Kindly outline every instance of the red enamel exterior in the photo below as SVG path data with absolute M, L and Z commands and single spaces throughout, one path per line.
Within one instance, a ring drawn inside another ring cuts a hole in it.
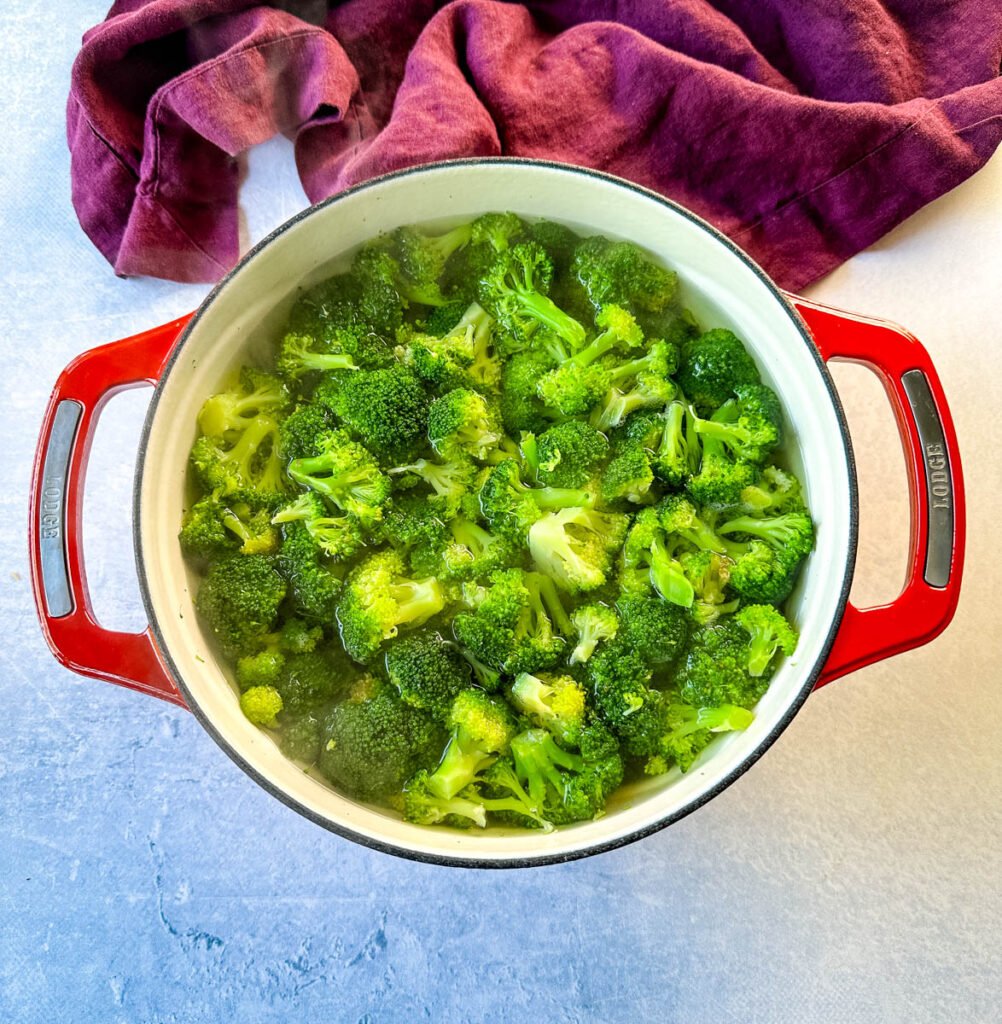
M 959 598 L 965 542 L 964 493 L 957 437 L 941 383 L 926 350 L 911 334 L 891 323 L 861 317 L 788 296 L 807 326 L 823 358 L 853 361 L 866 365 L 881 378 L 898 422 L 908 470 L 911 512 L 911 536 L 908 579 L 900 595 L 887 605 L 862 610 L 849 603 L 817 687 L 856 669 L 929 642 L 950 624 Z M 29 535 L 32 578 L 37 609 L 47 641 L 58 661 L 79 673 L 113 682 L 186 706 L 162 661 L 149 629 L 137 634 L 109 631 L 96 622 L 91 606 L 82 555 L 82 511 L 86 465 L 98 415 L 105 402 L 117 392 L 146 383 L 155 384 L 189 316 L 144 333 L 88 351 L 72 362 L 58 378 L 44 419 L 33 470 Z M 942 424 L 954 486 L 954 533 L 949 583 L 942 589 L 929 586 L 923 578 L 928 526 L 924 454 L 902 383 L 902 375 L 912 369 L 922 370 L 929 384 Z M 67 616 L 49 616 L 42 584 L 39 528 L 43 467 L 57 407 L 66 398 L 81 404 L 82 414 L 72 446 L 66 488 L 66 524 L 65 549 L 74 608 Z
M 157 384 L 168 356 L 191 315 L 151 330 L 86 352 L 67 366 L 58 379 L 46 410 L 33 468 L 29 529 L 29 540 L 32 580 L 37 610 L 48 645 L 60 663 L 81 674 L 117 683 L 186 706 L 163 664 L 149 629 L 137 634 L 112 631 L 100 626 L 93 613 L 83 560 L 82 523 L 85 475 L 95 428 L 102 407 L 115 393 L 144 384 Z M 39 516 L 42 500 L 43 468 L 57 408 L 66 399 L 79 403 L 82 411 L 72 445 L 65 487 L 66 512 L 64 545 L 73 607 L 69 615 L 54 617 L 49 614 L 42 585 Z

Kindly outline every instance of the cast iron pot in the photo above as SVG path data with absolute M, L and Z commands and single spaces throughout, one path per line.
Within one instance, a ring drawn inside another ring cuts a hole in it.
M 949 624 L 958 601 L 964 548 L 963 488 L 956 436 L 939 379 L 925 349 L 902 328 L 830 309 L 785 294 L 732 242 L 686 209 L 625 181 L 579 168 L 524 160 L 495 159 L 451 162 L 399 172 L 358 186 L 296 216 L 248 253 L 190 317 L 85 353 L 68 366 L 56 384 L 42 427 L 34 473 L 30 527 L 31 562 L 38 612 L 50 647 L 61 662 L 79 673 L 120 683 L 187 707 L 248 776 L 295 810 L 340 835 L 381 850 L 422 860 L 465 866 L 521 866 L 568 860 L 626 844 L 672 823 L 718 794 L 753 764 L 788 725 L 812 689 L 864 665 L 928 642 Z M 443 227 L 492 209 L 554 219 L 580 231 L 634 240 L 680 272 L 685 302 L 705 325 L 729 326 L 748 342 L 766 381 L 779 393 L 790 424 L 789 458 L 802 481 L 817 524 L 817 542 L 787 607 L 802 636 L 796 654 L 782 663 L 748 730 L 719 738 L 690 771 L 635 783 L 615 796 L 605 817 L 552 832 L 458 831 L 407 824 L 391 812 L 351 801 L 284 758 L 273 739 L 242 717 L 234 684 L 201 629 L 192 603 L 196 580 L 178 549 L 177 534 L 186 500 L 186 467 L 200 405 L 240 361 L 266 351 L 300 288 L 323 278 L 333 264 L 360 244 L 399 225 L 424 222 Z M 860 609 L 847 602 L 856 554 L 858 508 L 854 466 L 848 431 L 826 361 L 835 357 L 865 363 L 881 378 L 899 423 L 911 491 L 911 549 L 907 582 L 899 597 L 886 606 Z M 108 631 L 98 624 L 91 610 L 80 548 L 82 497 L 88 451 L 101 405 L 116 391 L 143 383 L 155 385 L 138 455 L 133 512 L 137 568 L 150 628 L 136 635 Z

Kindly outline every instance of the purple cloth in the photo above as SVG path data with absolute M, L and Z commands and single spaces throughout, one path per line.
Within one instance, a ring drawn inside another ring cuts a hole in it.
M 996 0 L 648 0 L 538 0 L 525 6 L 484 0 L 459 0 L 444 7 L 431 0 L 293 0 L 268 6 L 241 0 L 118 0 L 105 22 L 88 32 L 73 70 L 67 117 L 74 204 L 83 228 L 119 274 L 208 282 L 219 278 L 238 258 L 239 155 L 280 131 L 294 140 L 297 169 L 311 202 L 381 173 L 437 159 L 505 154 L 551 159 L 598 168 L 637 181 L 690 207 L 737 240 L 784 286 L 798 288 L 829 271 L 981 167 L 1002 139 L 1002 5 Z

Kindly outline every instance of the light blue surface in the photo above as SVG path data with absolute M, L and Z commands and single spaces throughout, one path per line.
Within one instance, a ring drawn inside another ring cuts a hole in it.
M 575 864 L 524 871 L 482 872 L 424 866 L 367 851 L 311 825 L 254 786 L 185 712 L 123 689 L 71 675 L 50 658 L 35 622 L 25 555 L 26 498 L 35 438 L 49 389 L 63 365 L 84 349 L 165 321 L 193 307 L 205 289 L 117 279 L 78 229 L 70 205 L 62 116 L 70 64 L 83 29 L 104 15 L 103 4 L 37 5 L 18 0 L 0 10 L 2 162 L 0 169 L 0 379 L 6 406 L 0 461 L 0 700 L 5 722 L 0 738 L 0 1020 L 5 1022 L 386 1021 L 512 1022 L 759 1021 L 998 1021 L 1000 870 L 998 648 L 977 608 L 936 646 L 864 672 L 814 698 L 761 764 L 708 807 L 641 844 Z M 131 472 L 144 397 L 138 391 L 110 405 L 95 447 L 86 523 L 88 566 L 99 613 L 119 629 L 143 626 L 129 546 Z M 253 239 L 303 204 L 285 146 L 255 156 L 243 198 Z

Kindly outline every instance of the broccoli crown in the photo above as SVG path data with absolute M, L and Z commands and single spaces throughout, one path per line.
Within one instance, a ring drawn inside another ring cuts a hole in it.
M 234 441 L 250 427 L 258 418 L 277 419 L 288 405 L 289 395 L 283 383 L 274 375 L 245 366 L 240 375 L 239 383 L 231 389 L 212 396 L 204 402 L 198 415 L 198 425 L 201 432 L 210 437 Z
M 584 287 L 593 303 L 598 306 L 614 303 L 631 310 L 657 312 L 665 309 L 674 302 L 677 291 L 677 276 L 652 262 L 638 246 L 628 242 L 613 242 L 601 236 L 594 236 L 584 240 L 576 247 L 570 270 Z
M 272 554 L 278 548 L 278 534 L 271 524 L 269 513 L 263 509 L 252 510 L 243 502 L 228 504 L 212 495 L 198 501 L 185 517 L 179 537 L 182 548 L 189 556 L 204 559 L 219 558 L 238 550 L 244 554 Z
M 782 434 L 782 410 L 778 399 L 774 392 L 764 384 L 736 385 L 735 398 L 724 403 L 709 420 L 697 420 L 695 428 L 701 435 L 715 437 L 737 458 L 758 464 L 764 462 L 780 443 Z
M 336 614 L 345 650 L 356 660 L 364 663 L 374 656 L 384 641 L 396 636 L 400 627 L 420 626 L 444 607 L 444 597 L 441 585 L 434 579 L 413 580 L 408 578 L 402 555 L 394 549 L 376 552 L 354 569 L 347 579 Z
M 402 293 L 409 301 L 434 306 L 445 306 L 448 301 L 442 294 L 439 283 L 447 261 L 452 254 L 470 241 L 472 227 L 467 224 L 438 235 L 428 235 L 412 227 L 402 227 L 393 232 L 390 238 L 390 251 L 397 260 L 399 276 L 398 285 Z
M 506 252 L 519 241 L 526 231 L 526 225 L 518 215 L 506 211 L 506 213 L 486 213 L 475 219 L 470 226 L 470 242 L 475 245 L 487 245 L 497 254 Z
M 394 462 L 413 454 L 425 434 L 428 420 L 428 396 L 414 372 L 401 364 L 389 368 L 345 374 L 339 381 L 337 388 L 329 395 L 330 407 L 353 434 L 358 436 L 380 458 Z M 323 402 L 323 397 L 318 391 L 317 398 Z
M 768 676 L 753 677 L 749 672 L 749 633 L 732 617 L 693 631 L 678 678 L 682 700 L 697 707 L 715 707 L 727 704 L 750 708 L 760 699 L 768 685 Z
M 657 596 L 623 596 L 617 603 L 621 624 L 618 634 L 623 643 L 651 664 L 669 663 L 674 661 L 685 647 L 689 630 L 689 618 L 684 609 Z
M 499 409 L 504 425 L 509 434 L 517 435 L 522 430 L 538 432 L 545 430 L 554 414 L 547 409 L 537 395 L 537 382 L 554 364 L 553 358 L 543 351 L 528 351 L 515 354 L 504 363 L 500 376 L 500 388 Z
M 316 761 L 320 751 L 322 727 L 322 719 L 319 713 L 310 711 L 298 716 L 290 716 L 283 713 L 282 729 L 279 741 L 280 748 L 286 756 L 311 767 Z
M 665 730 L 662 736 L 659 753 L 648 759 L 644 770 L 649 774 L 661 774 L 673 761 L 683 773 L 687 771 L 710 741 L 715 733 L 745 729 L 754 720 L 754 715 L 744 708 L 728 705 L 710 708 L 697 708 L 687 704 L 673 701 L 667 704 L 665 710 Z
M 619 629 L 619 619 L 614 609 L 600 603 L 579 606 L 571 615 L 571 621 L 578 638 L 577 643 L 569 659 L 569 664 L 573 665 L 587 662 L 600 642 L 615 638 Z
M 727 601 L 726 588 L 730 578 L 733 563 L 728 557 L 713 551 L 697 549 L 680 553 L 679 560 L 683 573 L 694 590 L 694 602 L 690 609 L 693 619 L 699 624 L 708 624 L 725 614 L 733 612 L 737 606 L 737 601 Z
M 501 432 L 494 413 L 482 395 L 473 390 L 457 388 L 437 399 L 430 405 L 428 423 L 428 436 L 432 445 L 439 454 L 446 458 L 456 455 L 484 459 L 501 439 Z
M 277 724 L 276 720 L 277 716 L 283 709 L 282 699 L 277 690 L 269 686 L 254 686 L 244 691 L 240 697 L 240 707 L 246 718 L 255 725 L 271 728 Z
M 263 686 L 274 687 L 280 676 L 285 663 L 285 656 L 279 651 L 271 649 L 266 649 L 257 653 L 239 658 L 236 664 L 235 674 L 239 688 L 244 691 L 253 687 L 259 687 Z
M 604 501 L 611 502 L 623 500 L 636 504 L 650 501 L 650 491 L 654 478 L 649 451 L 642 445 L 635 442 L 626 442 L 618 446 L 601 477 L 601 495 Z
M 717 533 L 728 538 L 735 534 L 748 540 L 728 540 L 727 552 L 735 561 L 730 571 L 729 586 L 737 593 L 753 601 L 768 603 L 776 603 L 785 599 L 791 591 L 802 563 L 813 546 L 814 530 L 809 513 L 799 511 L 770 516 L 739 516 L 718 526 Z
M 332 343 L 325 339 L 319 339 L 311 335 L 292 332 L 287 332 L 280 343 L 276 366 L 280 375 L 294 383 L 305 374 L 312 371 L 351 370 L 358 369 L 351 356 L 341 350 L 336 341 Z
M 644 356 L 618 365 L 607 374 L 611 386 L 599 404 L 594 407 L 590 419 L 592 426 L 604 432 L 619 426 L 635 411 L 643 409 L 662 409 L 675 397 L 677 390 L 669 375 L 674 371 L 677 359 L 676 349 L 664 342 L 654 342 Z
M 594 504 L 594 495 L 584 490 L 548 487 L 532 488 L 526 485 L 521 478 L 521 468 L 517 459 L 509 458 L 499 462 L 491 471 L 480 490 L 480 502 L 482 513 L 495 531 L 514 540 L 524 541 L 532 525 L 547 509 L 586 508 Z
M 586 705 L 586 694 L 581 684 L 570 675 L 548 676 L 538 676 L 527 673 L 520 673 L 511 687 L 511 697 L 517 709 L 529 717 L 538 725 L 548 730 L 560 741 L 570 745 L 576 745 L 585 721 Z
M 437 339 L 443 339 L 455 329 L 462 319 L 468 307 L 464 301 L 460 300 L 448 301 L 445 305 L 433 307 L 418 325 L 423 333 Z
M 799 481 L 794 475 L 774 465 L 767 465 L 762 470 L 757 480 L 742 490 L 740 497 L 741 505 L 751 514 L 776 513 L 805 510 Z
M 287 656 L 276 680 L 273 684 L 281 696 L 286 709 L 294 715 L 321 708 L 343 695 L 354 674 L 343 655 L 339 657 L 326 648 Z
M 339 516 L 330 516 L 319 496 L 315 491 L 308 491 L 274 515 L 271 522 L 278 524 L 301 522 L 317 548 L 331 561 L 344 561 L 355 555 L 365 544 L 363 524 L 370 525 L 381 518 L 382 510 L 379 506 L 366 507 L 361 502 L 360 496 L 364 491 L 364 485 L 359 483 L 354 487 L 346 482 L 347 473 L 340 477 L 342 492 L 340 496 L 342 504 L 362 513 L 361 517 L 351 511 Z M 333 477 L 317 478 L 322 487 L 333 488 Z
M 536 478 L 542 485 L 566 488 L 581 488 L 591 477 L 596 467 L 608 455 L 609 445 L 606 436 L 579 420 L 568 420 L 549 427 L 536 438 Z
M 625 592 L 643 593 L 652 586 L 667 601 L 685 608 L 690 608 L 694 600 L 694 591 L 676 554 L 678 546 L 677 539 L 669 537 L 663 527 L 657 508 L 649 507 L 638 513 L 626 537 L 622 555 L 623 569 L 620 582 Z
M 234 658 L 254 652 L 259 642 L 269 630 L 276 619 L 278 608 L 286 594 L 286 583 L 273 567 L 269 557 L 261 555 L 236 555 L 210 564 L 198 590 L 195 603 L 197 611 L 227 657 Z
M 728 329 L 716 328 L 699 335 L 686 346 L 677 378 L 682 391 L 700 412 L 706 413 L 716 409 L 734 396 L 737 386 L 760 384 L 760 377 L 757 367 L 741 341 Z
M 700 436 L 695 427 L 695 418 L 690 408 L 682 401 L 672 401 L 660 419 L 660 428 L 646 445 L 653 453 L 652 468 L 656 476 L 670 486 L 675 487 L 683 486 L 699 470 L 702 453 Z
M 313 457 L 320 454 L 322 441 L 330 431 L 332 424 L 332 419 L 327 409 L 318 404 L 311 403 L 304 405 L 300 405 L 279 424 L 278 437 L 279 456 L 285 464 L 294 459 Z
M 403 702 L 389 686 L 382 686 L 360 700 L 350 699 L 335 706 L 327 716 L 322 733 L 317 768 L 334 785 L 351 796 L 361 800 L 382 801 L 399 794 L 407 780 L 419 770 L 433 767 L 441 755 L 446 738 L 441 727 L 432 716 Z
M 298 614 L 311 622 L 326 625 L 333 624 L 336 604 L 342 585 L 341 579 L 328 567 L 323 551 L 302 522 L 294 521 L 285 524 L 282 529 L 283 541 L 275 562 L 276 570 L 287 583 L 292 606 Z
M 581 507 L 563 509 L 541 515 L 532 525 L 528 534 L 528 546 L 536 567 L 568 592 L 577 593 L 596 589 L 606 583 L 613 556 L 621 548 L 629 526 L 629 517 L 614 513 L 604 513 Z
M 660 692 L 651 688 L 652 668 L 639 653 L 618 638 L 605 644 L 587 663 L 588 677 L 592 690 L 594 709 L 611 731 L 621 739 L 627 752 L 636 756 L 656 755 L 662 728 L 662 698 Z
M 484 578 L 494 571 L 507 567 L 519 557 L 515 545 L 506 537 L 491 533 L 478 524 L 460 516 L 451 520 L 448 525 L 448 536 L 441 552 L 440 570 L 447 578 L 462 581 Z
M 396 260 L 386 251 L 373 247 L 365 247 L 357 253 L 353 261 L 350 275 L 353 280 L 357 323 L 382 336 L 391 337 L 402 322 L 406 301 L 402 293 L 400 268 Z
M 748 658 L 748 672 L 753 677 L 761 677 L 768 669 L 775 654 L 781 651 L 788 656 L 794 652 L 798 641 L 798 634 L 779 611 L 771 605 L 747 605 L 737 613 L 736 620 L 751 637 Z
M 388 676 L 405 703 L 426 711 L 444 722 L 448 719 L 453 701 L 457 694 L 471 685 L 471 668 L 453 644 L 447 642 L 435 630 L 422 630 L 400 639 L 388 647 L 385 660 Z

